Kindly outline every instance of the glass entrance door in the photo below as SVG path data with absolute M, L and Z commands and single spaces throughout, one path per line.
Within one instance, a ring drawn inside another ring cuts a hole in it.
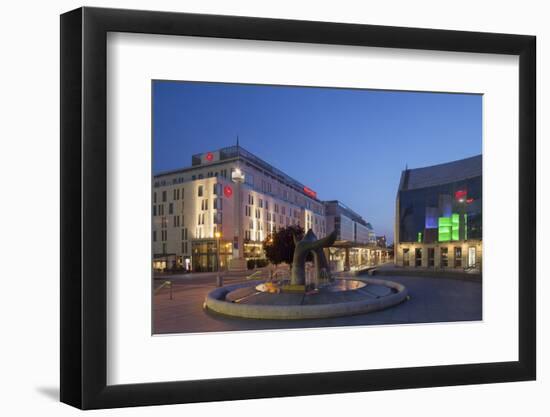
M 474 247 L 469 247 L 468 250 L 468 267 L 471 268 L 472 268 L 476 266 L 476 248 Z

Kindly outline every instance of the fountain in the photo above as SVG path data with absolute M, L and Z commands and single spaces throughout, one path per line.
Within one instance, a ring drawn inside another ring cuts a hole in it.
M 311 228 L 300 241 L 294 237 L 295 247 L 290 276 L 282 279 L 241 283 L 218 288 L 209 293 L 204 304 L 204 308 L 217 313 L 231 316 L 258 319 L 306 319 L 338 317 L 366 313 L 395 306 L 407 298 L 407 289 L 402 284 L 386 280 L 362 277 L 334 277 L 331 272 L 323 249 L 332 246 L 337 238 L 334 231 L 324 238 L 318 240 Z M 310 252 L 313 256 L 313 278 L 308 281 L 306 271 L 306 261 Z

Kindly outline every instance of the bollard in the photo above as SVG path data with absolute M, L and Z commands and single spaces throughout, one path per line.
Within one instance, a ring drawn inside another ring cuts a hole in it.
M 173 300 L 172 283 L 171 281 L 167 281 L 165 282 L 166 286 L 168 286 L 170 291 L 169 294 L 170 300 Z

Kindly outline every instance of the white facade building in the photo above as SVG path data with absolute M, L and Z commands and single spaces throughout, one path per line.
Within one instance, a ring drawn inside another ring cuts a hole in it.
M 327 228 L 324 203 L 317 198 L 315 192 L 237 145 L 192 156 L 192 167 L 163 173 L 155 176 L 153 182 L 153 268 L 158 269 L 178 267 L 200 271 L 217 269 L 219 252 L 220 268 L 230 267 L 246 259 L 263 257 L 262 242 L 275 229 L 298 224 L 306 230 L 311 228 L 318 237 L 327 235 Z

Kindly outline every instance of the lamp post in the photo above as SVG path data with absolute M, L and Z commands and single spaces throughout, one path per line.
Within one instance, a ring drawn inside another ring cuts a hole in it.
M 243 247 L 244 243 L 242 225 L 242 202 L 241 187 L 245 180 L 245 175 L 238 166 L 231 174 L 231 179 L 235 186 L 235 191 L 233 195 L 234 207 L 234 243 L 236 243 L 236 247 L 234 249 L 232 262 L 234 265 L 235 269 L 242 270 L 246 270 L 246 263 L 244 259 L 244 249 Z
M 216 264 L 217 276 L 217 286 L 219 287 L 223 286 L 223 282 L 220 271 L 220 244 L 221 232 L 217 231 L 215 232 L 216 244 L 216 260 L 217 260 Z

